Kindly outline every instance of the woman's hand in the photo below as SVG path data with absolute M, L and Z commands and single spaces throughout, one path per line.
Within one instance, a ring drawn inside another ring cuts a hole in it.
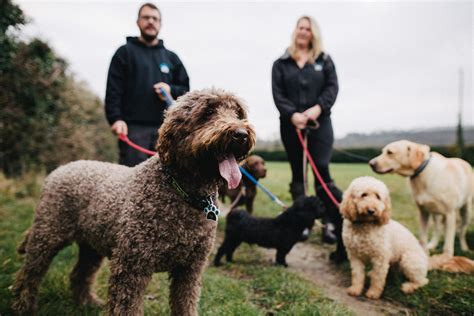
M 304 111 L 303 114 L 304 115 L 308 117 L 308 119 L 313 120 L 313 121 L 318 119 L 322 112 L 321 106 L 318 104 L 316 104 L 316 105 Z
M 294 126 L 299 129 L 305 129 L 308 118 L 307 116 L 301 113 L 299 113 L 297 112 L 293 114 L 291 118 L 291 121 Z

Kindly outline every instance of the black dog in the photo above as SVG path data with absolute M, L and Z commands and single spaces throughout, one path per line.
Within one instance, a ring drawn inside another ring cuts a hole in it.
M 251 216 L 245 210 L 237 209 L 232 211 L 227 215 L 225 236 L 223 244 L 219 248 L 214 261 L 214 266 L 219 266 L 221 257 L 225 254 L 228 262 L 232 262 L 233 253 L 242 242 L 252 244 L 256 243 L 260 246 L 267 248 L 277 248 L 276 260 L 276 264 L 286 266 L 286 256 L 297 242 L 306 240 L 309 236 L 304 232 L 312 229 L 315 219 L 322 217 L 325 211 L 319 199 L 315 196 L 309 197 L 302 197 L 297 199 L 293 205 L 275 218 L 260 218 Z

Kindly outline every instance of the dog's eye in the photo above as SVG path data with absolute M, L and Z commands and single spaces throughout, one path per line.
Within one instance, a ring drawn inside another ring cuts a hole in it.
M 360 196 L 363 198 L 367 196 L 367 193 L 364 193 Z
M 381 199 L 379 194 L 377 193 L 376 192 L 376 196 L 379 201 Z
M 387 155 L 391 155 L 394 153 L 392 151 L 388 150 L 387 151 Z
M 209 108 L 207 110 L 206 108 L 205 115 L 205 116 L 209 117 L 213 115 L 215 111 L 213 110 L 215 109 Z

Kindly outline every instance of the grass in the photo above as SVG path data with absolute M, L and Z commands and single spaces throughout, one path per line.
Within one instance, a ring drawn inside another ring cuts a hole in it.
M 199 308 L 200 315 L 351 315 L 347 308 L 324 297 L 321 290 L 308 282 L 280 267 L 275 267 L 270 263 L 265 261 L 257 248 L 243 245 L 235 258 L 239 264 L 225 265 L 220 268 L 209 267 L 205 272 L 203 278 L 203 286 Z M 34 175 L 25 180 L 15 181 L 0 178 L 0 315 L 11 315 L 10 305 L 12 298 L 10 289 L 16 272 L 21 267 L 22 259 L 16 252 L 16 248 L 23 238 L 23 232 L 31 225 L 34 207 L 39 195 L 37 183 L 41 183 Z M 54 259 L 39 291 L 39 315 L 103 315 L 104 311 L 98 308 L 77 306 L 73 301 L 69 289 L 69 274 L 77 258 L 78 247 L 74 245 L 62 250 Z M 169 282 L 166 274 L 155 274 L 147 289 L 145 300 L 145 315 L 166 315 L 170 313 L 168 301 L 168 288 Z M 109 271 L 106 263 L 100 270 L 96 284 L 96 291 L 101 298 L 106 299 Z M 222 222 L 219 227 L 224 227 Z
M 420 315 L 432 314 L 447 315 L 472 315 L 474 311 L 474 275 L 469 275 L 448 273 L 437 271 L 429 272 L 428 276 L 430 283 L 426 286 L 418 290 L 413 295 L 405 295 L 399 290 L 403 279 L 398 273 L 390 270 L 383 298 L 390 301 L 397 302 L 416 311 Z M 342 190 L 346 189 L 351 181 L 358 176 L 369 175 L 384 181 L 390 190 L 393 210 L 393 218 L 403 224 L 416 235 L 418 231 L 418 210 L 411 196 L 407 180 L 397 175 L 375 175 L 366 164 L 331 164 L 331 175 Z M 286 202 L 291 200 L 288 191 L 288 184 L 290 180 L 287 164 L 283 163 L 267 163 L 269 178 L 263 179 L 261 183 Z M 264 204 L 268 206 L 262 209 L 265 216 L 275 214 L 278 208 L 268 202 L 263 194 L 258 194 L 257 199 L 258 205 Z M 310 241 L 315 247 L 328 247 L 321 244 L 319 231 L 315 231 L 311 236 Z M 467 237 L 470 248 L 474 250 L 474 224 L 470 224 Z M 474 251 L 463 253 L 460 249 L 458 241 L 456 238 L 455 255 L 462 255 L 474 259 Z M 350 274 L 350 265 L 345 264 L 344 268 Z M 436 250 L 441 253 L 442 241 Z M 260 207 L 256 207 L 257 212 L 261 211 Z M 309 183 L 313 183 L 311 178 Z M 314 189 L 309 191 L 314 193 Z
M 205 272 L 199 309 L 201 315 L 346 315 L 350 314 L 347 308 L 324 297 L 322 290 L 285 269 L 273 266 L 261 255 L 257 248 L 244 245 L 235 252 L 236 264 L 227 264 L 219 268 L 209 267 Z M 10 313 L 11 294 L 9 288 L 13 281 L 15 272 L 20 268 L 22 260 L 16 253 L 15 247 L 22 239 L 22 234 L 29 226 L 32 220 L 33 209 L 38 196 L 37 179 L 33 177 L 24 181 L 14 182 L 0 178 L 0 315 L 6 315 Z M 390 272 L 383 298 L 403 305 L 414 310 L 420 315 L 435 314 L 449 315 L 474 314 L 474 276 L 459 275 L 435 271 L 429 273 L 430 283 L 411 295 L 403 295 L 399 289 L 403 279 L 398 273 Z M 74 306 L 69 289 L 68 275 L 77 257 L 77 247 L 73 246 L 65 249 L 55 258 L 40 289 L 39 298 L 40 308 L 39 315 L 103 315 L 102 309 Z M 378 176 L 373 174 L 366 165 L 348 164 L 333 164 L 331 168 L 332 175 L 341 189 L 345 189 L 353 178 L 363 175 L 372 175 L 384 181 L 391 191 L 394 219 L 398 220 L 416 234 L 418 230 L 418 212 L 409 191 L 406 179 L 393 175 Z M 166 274 L 155 274 L 148 288 L 145 303 L 145 315 L 169 315 L 168 296 L 168 282 Z M 268 177 L 260 182 L 287 204 L 292 199 L 287 191 L 290 180 L 289 167 L 287 163 L 267 163 Z M 255 213 L 259 216 L 276 216 L 282 209 L 260 191 L 255 202 Z M 99 296 L 105 299 L 107 295 L 108 268 L 105 264 L 99 274 L 96 286 Z M 309 242 L 315 247 L 321 247 L 319 230 L 315 229 Z M 468 234 L 468 243 L 474 249 L 474 225 L 471 225 Z M 474 252 L 461 253 L 457 243 L 455 253 L 474 258 Z M 218 228 L 221 235 L 226 222 L 221 217 Z M 350 274 L 349 264 L 345 264 L 344 269 Z

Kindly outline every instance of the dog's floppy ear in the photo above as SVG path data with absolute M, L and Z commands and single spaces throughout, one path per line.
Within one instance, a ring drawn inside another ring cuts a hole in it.
M 349 189 L 344 192 L 342 201 L 339 207 L 339 210 L 343 218 L 345 218 L 352 222 L 356 219 L 357 213 L 356 206 L 353 200 L 353 196 L 351 190 Z
M 410 145 L 407 149 L 410 160 L 410 164 L 411 168 L 416 169 L 422 164 L 424 160 L 428 158 L 430 152 L 430 148 L 428 145 L 416 144 L 414 145 Z
M 388 223 L 391 217 L 392 208 L 390 194 L 384 194 L 384 197 L 383 195 L 382 200 L 385 206 L 385 208 L 379 218 L 379 222 L 383 225 Z

